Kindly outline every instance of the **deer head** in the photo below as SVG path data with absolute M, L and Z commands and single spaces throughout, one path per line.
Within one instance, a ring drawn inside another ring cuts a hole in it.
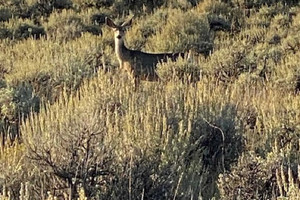
M 106 25 L 108 25 L 114 32 L 114 37 L 115 41 L 117 41 L 123 43 L 126 29 L 127 27 L 131 26 L 133 17 L 131 18 L 127 21 L 126 21 L 120 25 L 116 25 L 110 18 L 106 17 L 105 20 Z

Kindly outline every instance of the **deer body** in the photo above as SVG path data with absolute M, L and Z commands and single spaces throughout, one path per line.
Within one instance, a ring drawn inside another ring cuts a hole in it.
M 120 26 L 116 25 L 110 18 L 106 18 L 106 24 L 114 30 L 115 52 L 119 62 L 120 68 L 128 72 L 130 76 L 134 79 L 136 84 L 141 80 L 155 81 L 159 79 L 156 73 L 156 66 L 158 62 L 166 62 L 168 59 L 175 60 L 180 56 L 184 55 L 181 53 L 174 53 L 176 54 L 168 53 L 156 54 L 141 52 L 143 51 L 132 50 L 127 48 L 124 43 L 125 30 L 123 29 L 127 26 L 130 26 L 132 19 L 124 23 Z

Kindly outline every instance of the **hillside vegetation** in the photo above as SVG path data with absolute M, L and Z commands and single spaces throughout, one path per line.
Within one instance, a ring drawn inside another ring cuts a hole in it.
M 265 199 L 289 200 L 300 199 L 300 0 L 222 0 L 218 1 L 202 0 L 45 0 L 0 0 L 0 173 L 0 199 L 101 199 L 126 199 L 130 200 L 147 199 L 159 200 L 180 199 Z M 149 52 L 191 52 L 191 58 L 180 58 L 175 62 L 158 63 L 159 82 L 144 82 L 136 89 L 129 76 L 118 68 L 118 62 L 114 52 L 113 32 L 105 24 L 106 15 L 121 23 L 133 15 L 134 20 L 126 35 L 126 43 L 129 48 Z

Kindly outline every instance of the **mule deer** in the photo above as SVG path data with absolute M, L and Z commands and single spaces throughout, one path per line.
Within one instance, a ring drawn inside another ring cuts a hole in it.
M 148 53 L 140 51 L 128 49 L 125 45 L 124 41 L 125 33 L 125 28 L 132 25 L 132 18 L 120 25 L 116 25 L 111 19 L 106 17 L 105 20 L 106 24 L 114 31 L 115 49 L 115 52 L 118 59 L 119 63 L 121 69 L 127 71 L 133 79 L 136 87 L 138 85 L 140 80 L 157 81 L 158 77 L 156 73 L 156 66 L 158 62 L 166 62 L 169 58 L 173 61 L 177 59 L 180 56 L 184 56 L 184 53 L 159 53 L 161 54 Z

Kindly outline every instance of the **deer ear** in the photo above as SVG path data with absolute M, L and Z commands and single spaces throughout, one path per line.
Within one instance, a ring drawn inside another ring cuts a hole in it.
M 132 22 L 134 16 L 133 16 L 128 20 L 126 21 L 121 25 L 122 27 L 131 26 Z
M 117 28 L 117 26 L 110 18 L 106 17 L 105 18 L 105 24 L 112 28 Z

